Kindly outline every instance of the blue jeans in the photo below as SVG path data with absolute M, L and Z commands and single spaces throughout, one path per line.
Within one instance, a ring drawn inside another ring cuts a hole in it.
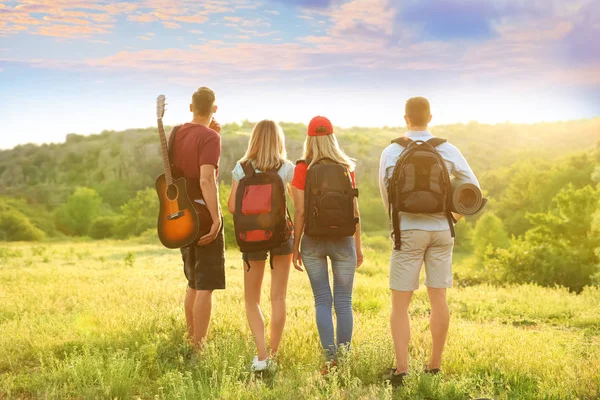
M 304 235 L 301 248 L 302 260 L 309 277 L 315 301 L 316 321 L 322 347 L 326 357 L 330 360 L 334 359 L 338 346 L 344 346 L 349 347 L 352 338 L 353 326 L 352 299 L 353 285 L 357 262 L 355 243 L 353 237 L 347 237 L 336 239 L 330 239 L 314 238 Z M 329 279 L 327 258 L 331 260 L 333 274 L 334 290 L 332 295 Z M 332 312 L 332 302 L 334 306 L 337 319 L 337 340 L 334 342 L 334 330 Z

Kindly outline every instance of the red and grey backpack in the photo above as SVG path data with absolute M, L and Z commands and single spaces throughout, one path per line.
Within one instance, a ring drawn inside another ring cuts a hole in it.
M 407 137 L 402 137 L 391 142 L 401 145 L 405 148 L 396 164 L 388 186 L 389 213 L 392 220 L 395 249 L 400 251 L 401 243 L 399 212 L 418 214 L 427 214 L 444 213 L 448 220 L 451 232 L 454 238 L 454 223 L 450 208 L 451 195 L 450 177 L 445 162 L 437 150 L 438 145 L 448 142 L 444 139 L 435 137 L 426 141 L 414 141 Z
M 358 195 L 358 190 L 353 187 L 350 173 L 346 167 L 337 163 L 330 159 L 324 158 L 311 165 L 311 160 L 300 160 L 296 163 L 305 163 L 309 165 L 307 172 L 305 190 L 305 232 L 308 236 L 326 238 L 337 238 L 351 236 L 355 234 L 358 221 L 354 212 L 354 200 Z
M 245 175 L 240 181 L 236 194 L 234 220 L 236 240 L 241 251 L 245 253 L 250 252 L 268 250 L 279 246 L 289 240 L 293 230 L 287 209 L 285 186 L 276 169 L 272 169 L 264 172 L 257 172 L 249 160 L 241 165 Z

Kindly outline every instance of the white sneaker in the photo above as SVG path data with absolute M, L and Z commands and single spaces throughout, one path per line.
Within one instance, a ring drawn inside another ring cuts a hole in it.
M 266 359 L 261 361 L 258 360 L 258 356 L 255 356 L 252 363 L 251 370 L 255 372 L 260 372 L 266 370 L 268 367 L 267 361 Z

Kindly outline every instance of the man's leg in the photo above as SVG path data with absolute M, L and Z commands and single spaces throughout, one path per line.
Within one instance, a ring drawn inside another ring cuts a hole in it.
M 392 310 L 390 319 L 392 335 L 394 343 L 397 363 L 396 372 L 398 374 L 408 372 L 408 349 L 410 338 L 410 319 L 408 311 L 413 292 L 407 292 L 392 290 Z
M 427 368 L 430 369 L 439 369 L 441 366 L 442 355 L 446 341 L 449 325 L 450 315 L 446 297 L 446 289 L 428 288 L 428 293 L 431 305 L 430 324 L 430 328 L 432 336 L 432 353 Z
M 452 255 L 454 240 L 449 230 L 447 231 L 434 232 L 431 243 L 425 254 L 425 264 L 427 277 L 425 283 L 427 287 L 431 306 L 430 323 L 430 328 L 432 336 L 432 353 L 427 368 L 431 370 L 441 368 L 442 355 L 448 332 L 450 316 L 449 309 L 447 302 L 447 288 L 452 287 Z
M 408 311 L 413 292 L 419 288 L 419 277 L 424 258 L 424 254 L 430 241 L 431 233 L 426 231 L 416 230 L 401 231 L 401 250 L 393 250 L 390 262 L 390 288 L 392 292 L 392 311 L 390 319 L 397 360 L 397 368 L 396 373 L 408 373 L 408 346 L 410 338 L 410 320 Z
M 188 287 L 186 291 L 184 306 L 186 319 L 188 340 L 192 343 L 194 336 L 193 311 L 196 294 L 196 290 Z
M 223 230 L 221 230 L 214 242 L 204 246 L 193 246 L 194 251 L 193 276 L 190 286 L 193 286 L 196 290 L 193 307 L 193 342 L 195 347 L 200 350 L 207 335 L 212 309 L 212 298 L 213 290 L 225 289 L 225 268 L 224 239 Z
M 210 321 L 212 308 L 212 290 L 197 290 L 193 307 L 193 337 L 194 345 L 198 350 L 201 349 L 203 342 L 206 337 Z

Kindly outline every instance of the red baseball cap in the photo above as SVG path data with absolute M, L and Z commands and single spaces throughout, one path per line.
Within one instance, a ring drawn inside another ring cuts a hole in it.
M 310 122 L 308 126 L 308 136 L 325 136 L 333 134 L 334 132 L 332 124 L 328 118 L 322 116 L 318 116 L 313 118 Z

